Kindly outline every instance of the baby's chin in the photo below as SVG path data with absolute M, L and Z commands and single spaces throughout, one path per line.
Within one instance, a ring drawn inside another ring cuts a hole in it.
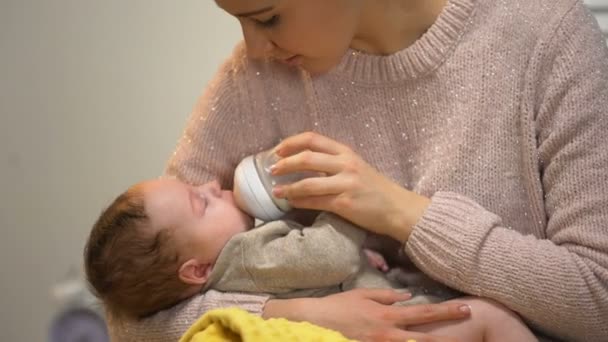
M 242 214 L 245 220 L 246 224 L 244 231 L 246 231 L 254 227 L 255 223 L 255 218 L 242 211 Z

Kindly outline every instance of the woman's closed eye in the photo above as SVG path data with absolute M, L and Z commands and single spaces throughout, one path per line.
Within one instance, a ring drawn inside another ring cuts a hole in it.
M 273 15 L 273 16 L 266 20 L 255 20 L 256 24 L 262 27 L 266 28 L 270 28 L 275 26 L 278 25 L 280 17 L 278 16 L 280 15 Z

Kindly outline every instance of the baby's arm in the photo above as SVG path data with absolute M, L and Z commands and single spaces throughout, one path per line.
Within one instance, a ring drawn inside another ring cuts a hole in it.
M 332 214 L 322 213 L 310 228 L 288 221 L 277 221 L 268 223 L 247 233 L 252 233 L 253 237 L 249 237 L 241 242 L 241 258 L 243 266 L 257 287 L 257 291 L 277 293 L 287 292 L 296 289 L 305 289 L 318 288 L 337 285 L 358 272 L 361 264 L 361 248 L 366 236 L 365 232 L 348 222 Z

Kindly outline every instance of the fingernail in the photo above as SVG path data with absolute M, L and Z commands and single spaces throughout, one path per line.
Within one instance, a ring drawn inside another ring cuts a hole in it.
M 281 155 L 282 153 L 282 149 L 278 147 L 276 148 L 275 148 L 273 152 L 278 156 L 283 156 Z
M 462 313 L 466 314 L 470 314 L 471 312 L 471 307 L 468 305 L 462 305 L 459 307 L 459 311 Z
M 273 188 L 272 193 L 275 197 L 282 197 L 284 194 L 284 189 L 278 186 Z
M 412 295 L 408 290 L 402 289 L 396 289 L 395 291 L 399 293 L 401 295 L 406 298 L 411 298 L 412 296 Z
M 278 165 L 275 164 L 271 165 L 269 169 L 271 174 L 274 175 L 276 174 L 277 166 Z

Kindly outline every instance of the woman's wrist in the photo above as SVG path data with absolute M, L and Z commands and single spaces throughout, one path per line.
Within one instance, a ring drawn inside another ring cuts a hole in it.
M 406 243 L 414 229 L 415 225 L 420 221 L 431 202 L 432 201 L 428 198 L 406 189 L 402 189 L 404 190 L 402 201 L 397 202 L 402 204 L 402 208 L 397 216 L 393 225 L 394 227 L 392 237 L 402 243 Z
M 305 320 L 302 316 L 303 311 L 301 308 L 307 298 L 296 298 L 294 299 L 271 299 L 267 301 L 264 307 L 262 314 L 262 318 L 266 319 L 273 318 L 283 318 L 287 319 L 291 321 L 301 321 Z

